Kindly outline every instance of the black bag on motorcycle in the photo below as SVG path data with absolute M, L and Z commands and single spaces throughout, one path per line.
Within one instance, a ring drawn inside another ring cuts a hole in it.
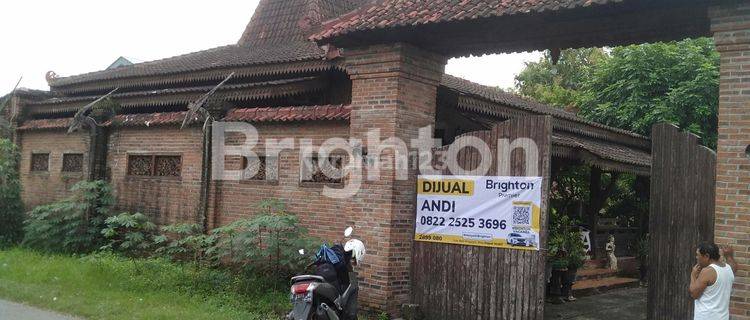
M 343 246 L 338 244 L 330 248 L 340 257 L 341 263 L 334 265 L 341 285 L 340 289 L 342 292 L 348 287 L 350 283 L 349 274 L 351 264 L 352 254 L 351 252 L 346 252 Z
M 316 275 L 323 277 L 325 281 L 335 287 L 336 289 L 340 290 L 341 286 L 336 269 L 333 264 L 329 263 L 321 263 L 316 266 Z

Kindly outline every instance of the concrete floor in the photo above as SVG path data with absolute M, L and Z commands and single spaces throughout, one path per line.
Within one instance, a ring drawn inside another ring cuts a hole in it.
M 567 319 L 588 320 L 646 320 L 647 288 L 631 288 L 615 290 L 603 294 L 579 298 L 577 301 L 558 305 L 549 303 L 545 304 L 545 320 Z
M 76 318 L 44 310 L 13 302 L 2 300 L 0 300 L 0 319 L 7 320 L 5 319 L 22 320 L 78 320 Z

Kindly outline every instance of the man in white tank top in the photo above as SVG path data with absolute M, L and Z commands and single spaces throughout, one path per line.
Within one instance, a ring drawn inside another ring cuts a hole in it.
M 733 282 L 737 268 L 737 264 L 734 259 L 734 252 L 732 248 L 728 247 L 722 250 L 726 263 L 720 261 L 720 255 L 718 246 L 713 243 L 704 242 L 699 245 L 696 251 L 696 256 L 697 264 L 693 267 L 689 291 L 691 296 L 695 299 L 694 320 L 729 320 L 729 306 Z

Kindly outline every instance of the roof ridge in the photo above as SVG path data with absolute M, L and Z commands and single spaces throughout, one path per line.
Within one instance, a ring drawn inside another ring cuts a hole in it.
M 309 41 L 309 36 L 320 30 L 324 21 L 334 18 L 357 7 L 362 0 L 260 0 L 251 19 L 245 28 L 237 44 L 241 46 L 248 46 L 281 43 L 295 41 Z
M 168 60 L 183 58 L 188 56 L 197 54 L 202 53 L 215 52 L 225 48 L 232 47 L 237 47 L 237 44 L 228 44 L 220 46 L 202 50 L 198 50 L 187 53 L 172 56 L 153 60 L 139 62 L 128 65 L 115 69 L 106 69 L 94 71 L 73 75 L 61 77 L 53 78 L 51 81 L 50 85 L 53 86 L 57 83 L 56 82 L 68 80 L 75 78 L 88 76 L 96 74 L 112 72 L 114 70 L 119 71 L 123 71 L 137 67 L 139 67 L 150 64 L 155 64 L 164 62 Z

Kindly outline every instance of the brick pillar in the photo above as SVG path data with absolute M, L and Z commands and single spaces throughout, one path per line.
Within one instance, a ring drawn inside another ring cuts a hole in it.
M 730 4 L 713 7 L 710 11 L 711 27 L 721 59 L 719 118 L 719 130 L 716 195 L 716 243 L 727 244 L 735 248 L 737 261 L 744 270 L 740 271 L 736 279 L 730 309 L 734 320 L 750 320 L 750 236 L 750 159 L 746 153 L 750 140 L 750 5 L 746 2 L 742 4 Z
M 367 149 L 366 133 L 372 129 L 380 129 L 381 140 L 393 137 L 400 138 L 409 145 L 412 139 L 417 137 L 418 128 L 435 125 L 436 96 L 438 87 L 447 59 L 406 44 L 390 44 L 352 49 L 345 52 L 347 70 L 352 80 L 352 111 L 350 123 L 350 134 L 353 139 L 362 139 Z M 398 316 L 400 305 L 409 302 L 411 250 L 414 229 L 416 170 L 409 168 L 409 179 L 405 181 L 396 181 L 394 169 L 381 168 L 379 181 L 364 181 L 358 195 L 353 198 L 350 219 L 357 227 L 357 235 L 363 238 L 368 248 L 368 256 L 360 272 L 362 278 L 360 294 L 360 301 L 364 306 L 386 311 L 393 316 Z M 380 154 L 380 161 L 392 163 L 394 153 L 391 148 Z M 377 151 L 368 148 L 369 157 Z

